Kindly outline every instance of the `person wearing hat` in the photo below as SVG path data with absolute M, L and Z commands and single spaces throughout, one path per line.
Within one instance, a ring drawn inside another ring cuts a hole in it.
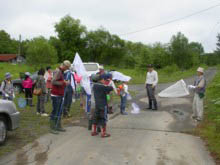
M 111 135 L 107 133 L 106 134 L 107 118 L 107 94 L 109 94 L 112 90 L 113 92 L 113 87 L 110 86 L 106 86 L 105 83 L 108 78 L 109 77 L 105 74 L 104 74 L 100 76 L 100 78 L 99 82 L 94 84 L 93 88 L 95 101 L 95 109 L 93 117 L 92 130 L 92 131 L 91 135 L 94 136 L 98 135 L 97 128 L 97 126 L 101 126 L 101 137 L 103 138 L 108 137 Z
M 71 65 L 70 61 L 66 60 L 54 71 L 52 81 L 51 100 L 52 98 L 52 110 L 50 118 L 50 125 L 51 133 L 56 134 L 58 134 L 58 130 L 59 131 L 65 132 L 65 128 L 64 130 L 61 125 L 62 107 L 63 102 L 64 92 L 66 86 L 69 85 L 69 82 L 64 80 L 64 72 L 70 68 L 71 66 Z
M 157 101 L 155 95 L 155 89 L 158 82 L 158 74 L 154 69 L 152 64 L 148 65 L 148 70 L 146 78 L 146 83 L 145 81 L 147 92 L 149 104 L 149 107 L 147 109 L 157 110 L 158 106 L 157 108 Z
M 34 84 L 32 79 L 30 78 L 31 74 L 29 72 L 25 72 L 25 78 L 22 83 L 22 85 L 24 89 L 25 93 L 25 96 L 27 104 L 28 105 L 31 107 L 33 107 L 33 86 Z
M 48 66 L 47 68 L 46 66 L 46 71 L 44 77 L 46 84 L 47 93 L 45 98 L 45 102 L 51 101 L 50 100 L 51 90 L 52 86 L 52 82 L 50 81 L 52 81 L 52 77 L 53 77 L 52 71 L 50 66 Z
M 193 101 L 193 114 L 192 118 L 196 120 L 197 121 L 201 121 L 203 117 L 203 99 L 205 94 L 206 86 L 206 81 L 204 75 L 204 69 L 201 67 L 200 66 L 197 70 L 197 76 L 194 82 L 195 89 L 195 93 Z
M 5 79 L 2 83 L 1 85 L 1 89 L 2 95 L 4 100 L 10 100 L 12 101 L 14 97 L 15 97 L 14 92 L 13 84 L 11 80 L 12 76 L 8 71 L 5 75 Z

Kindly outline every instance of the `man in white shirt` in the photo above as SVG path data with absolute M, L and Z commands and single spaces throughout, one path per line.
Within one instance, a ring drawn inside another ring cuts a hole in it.
M 155 95 L 155 89 L 158 82 L 158 76 L 157 72 L 153 69 L 153 65 L 149 64 L 151 65 L 148 65 L 148 70 L 146 78 L 146 83 L 145 81 L 147 92 L 149 103 L 149 107 L 147 109 L 157 110 L 157 101 Z

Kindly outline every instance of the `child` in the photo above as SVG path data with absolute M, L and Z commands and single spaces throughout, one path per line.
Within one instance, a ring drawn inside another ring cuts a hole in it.
M 122 115 L 129 115 L 127 114 L 129 113 L 125 112 L 127 100 L 127 97 L 129 93 L 128 91 L 128 87 L 127 82 L 123 82 L 122 85 L 119 86 L 119 94 L 121 98 L 121 102 L 120 109 Z
M 27 104 L 28 105 L 32 107 L 33 107 L 32 101 L 33 97 L 33 88 L 32 90 L 33 86 L 33 82 L 31 78 L 30 79 L 30 74 L 31 73 L 27 72 L 25 74 L 25 79 L 22 83 L 22 85 L 25 91 L 25 96 Z
M 45 97 L 46 102 L 50 101 L 51 94 L 52 84 L 52 77 L 53 79 L 52 71 L 50 66 L 49 65 L 46 69 L 47 71 L 44 76 L 46 83 L 47 93 Z
M 11 76 L 12 77 L 10 73 L 9 72 L 5 74 L 5 79 L 2 83 L 1 85 L 1 89 L 2 95 L 4 100 L 10 100 L 12 101 L 14 97 L 14 91 L 13 84 L 11 80 Z

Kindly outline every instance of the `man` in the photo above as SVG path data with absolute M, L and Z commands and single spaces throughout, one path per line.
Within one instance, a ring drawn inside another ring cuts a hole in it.
M 158 82 L 158 76 L 157 72 L 153 69 L 153 65 L 151 64 L 149 65 L 148 66 L 148 70 L 146 78 L 146 83 L 145 81 L 146 85 L 147 92 L 149 103 L 149 107 L 147 109 L 157 110 L 158 106 L 157 108 L 157 101 L 155 95 L 155 89 Z
M 15 97 L 14 92 L 13 84 L 11 80 L 12 77 L 10 73 L 8 71 L 5 75 L 5 79 L 2 83 L 1 85 L 1 89 L 2 95 L 4 100 L 8 100 L 12 101 L 14 97 Z
M 63 112 L 63 116 L 66 117 L 70 117 L 70 116 L 69 112 L 71 107 L 73 94 L 73 90 L 74 88 L 75 90 L 75 86 L 73 89 L 71 81 L 71 80 L 75 79 L 74 78 L 71 71 L 69 70 L 68 69 L 65 73 L 64 77 L 65 81 L 68 81 L 69 83 L 70 84 L 65 87 L 64 97 Z M 74 81 L 73 83 L 75 83 Z
M 203 117 L 203 100 L 205 92 L 206 86 L 206 81 L 204 75 L 204 69 L 200 67 L 197 70 L 197 72 L 198 76 L 196 78 L 194 83 L 195 89 L 195 93 L 193 103 L 193 119 L 195 119 L 197 121 L 201 121 Z
M 109 94 L 113 89 L 113 87 L 104 85 L 106 80 L 108 79 L 108 76 L 104 74 L 100 76 L 100 80 L 99 83 L 95 83 L 93 87 L 94 92 L 95 104 L 95 110 L 93 118 L 92 132 L 91 135 L 94 136 L 98 135 L 97 131 L 96 130 L 97 125 L 100 126 L 102 126 L 101 133 L 101 137 L 105 138 L 110 136 L 110 134 L 106 133 L 107 117 L 107 94 Z
M 105 73 L 104 66 L 103 65 L 99 65 L 99 72 L 97 74 L 101 75 Z
M 50 119 L 50 123 L 51 133 L 55 134 L 59 134 L 58 133 L 57 131 L 61 131 L 63 132 L 66 130 L 61 127 L 61 122 L 62 108 L 64 92 L 66 86 L 69 85 L 69 82 L 64 80 L 64 74 L 63 76 L 64 71 L 65 71 L 69 69 L 71 65 L 70 61 L 66 60 L 60 66 L 60 67 L 55 70 L 53 75 L 52 82 L 51 98 L 52 100 L 52 111 Z

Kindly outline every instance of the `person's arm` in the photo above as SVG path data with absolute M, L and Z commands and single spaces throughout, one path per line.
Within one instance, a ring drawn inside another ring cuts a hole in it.
M 104 86 L 105 88 L 105 92 L 107 93 L 111 93 L 109 92 L 113 91 L 113 87 L 111 86 Z
M 157 85 L 158 81 L 158 74 L 155 70 L 154 74 L 155 78 L 153 83 L 153 87 L 155 87 Z
M 204 78 L 203 78 L 198 85 L 197 88 L 203 88 L 205 86 L 205 82 Z
M 4 80 L 1 84 L 1 88 L 0 89 L 3 95 L 4 94 L 5 94 L 4 88 L 6 84 L 5 85 L 5 81 Z
M 128 89 L 128 85 L 124 85 L 124 92 L 128 94 L 129 94 Z
M 47 92 L 45 79 L 42 77 L 41 80 L 41 88 L 43 93 L 46 94 Z
M 49 74 L 48 76 L 48 74 L 50 73 L 46 72 L 44 76 L 45 82 L 47 82 Z
M 65 84 L 65 82 L 63 81 L 59 81 L 61 74 L 61 72 L 60 71 L 56 71 L 53 76 L 52 81 L 53 86 L 54 85 L 61 86 Z
M 145 84 L 147 84 L 147 79 L 148 73 L 147 71 L 146 78 Z
M 111 80 L 111 86 L 112 86 L 114 91 L 116 95 L 118 94 L 117 89 L 115 85 L 113 80 Z

